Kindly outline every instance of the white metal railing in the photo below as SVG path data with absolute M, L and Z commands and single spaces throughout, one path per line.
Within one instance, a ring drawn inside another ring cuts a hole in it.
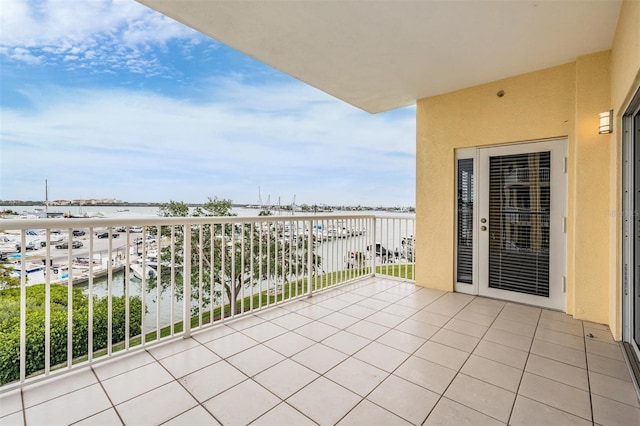
M 176 336 L 189 336 L 191 331 L 229 320 L 249 312 L 267 308 L 352 280 L 378 274 L 414 281 L 414 216 L 320 215 L 316 216 L 147 218 L 143 219 L 74 219 L 0 220 L 0 234 L 4 242 L 1 250 L 9 251 L 0 272 L 5 278 L 1 281 L 0 302 L 7 309 L 0 318 L 0 392 L 60 371 L 84 365 Z M 11 243 L 18 244 L 17 250 L 11 250 Z

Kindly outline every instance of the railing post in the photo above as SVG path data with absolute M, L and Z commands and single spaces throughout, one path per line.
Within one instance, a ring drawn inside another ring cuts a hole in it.
M 184 224 L 184 234 L 183 277 L 184 289 L 183 300 L 184 304 L 183 311 L 183 338 L 189 338 L 191 333 L 191 224 Z
M 370 246 L 372 255 L 372 276 L 375 277 L 376 275 L 376 246 L 377 224 L 377 219 L 378 218 L 374 217 L 372 219 L 371 218 L 373 226 L 372 239 Z
M 67 291 L 67 368 L 71 368 L 73 364 L 73 279 L 72 256 L 72 248 L 73 250 L 72 241 L 73 230 L 71 227 L 68 231 L 68 241 L 67 262 L 69 266 L 68 268 Z
M 51 274 L 52 270 L 51 265 L 52 265 L 51 258 L 51 240 L 50 229 L 46 229 L 46 252 L 45 259 L 47 271 L 45 279 L 45 375 L 50 374 L 51 358 L 51 284 Z M 89 328 L 89 336 L 92 337 L 93 328 Z M 89 357 L 89 361 L 92 360 L 91 356 L 92 352 L 91 350 Z M 90 296 L 90 304 L 91 302 L 91 294 Z M 89 318 L 93 318 L 91 314 Z M 91 321 L 89 325 L 93 325 Z
M 21 269 L 20 274 L 20 361 L 20 383 L 24 383 L 26 376 L 26 285 L 27 281 L 26 274 L 26 235 L 24 230 L 21 230 L 20 266 Z M 67 315 L 71 315 L 70 311 Z
M 107 348 L 108 356 L 112 356 L 113 330 L 113 288 L 113 238 L 112 227 L 107 227 L 108 235 L 108 250 L 107 277 L 108 302 L 107 317 L 108 315 L 107 324 Z M 89 257 L 90 257 L 89 264 L 92 265 L 93 261 L 93 254 L 90 250 Z
M 313 220 L 308 220 L 308 231 L 309 229 L 307 240 L 307 279 L 308 293 L 311 297 L 313 293 L 313 273 L 312 269 L 313 263 Z
M 230 284 L 231 295 L 230 306 L 230 312 L 231 318 L 235 317 L 236 313 L 236 301 L 237 297 L 236 293 L 235 272 L 235 254 L 236 250 L 235 243 L 235 234 L 236 230 L 235 227 L 235 223 L 231 223 L 231 248 L 230 263 L 231 261 L 230 270 L 230 277 L 231 275 Z
M 412 278 L 415 283 L 416 277 L 416 247 L 417 249 L 416 240 L 417 233 L 416 230 L 416 221 L 415 216 L 414 216 L 412 224 L 411 246 L 412 266 Z

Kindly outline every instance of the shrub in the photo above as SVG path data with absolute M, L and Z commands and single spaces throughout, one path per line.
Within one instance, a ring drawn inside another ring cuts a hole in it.
M 0 290 L 0 307 L 4 311 L 0 317 L 0 385 L 19 380 L 20 356 L 20 288 Z M 30 375 L 45 368 L 45 285 L 35 285 L 27 288 L 26 313 L 26 374 Z M 50 342 L 51 366 L 67 363 L 67 323 L 68 303 L 67 286 L 51 285 L 51 298 L 50 311 L 51 315 Z M 89 297 L 83 294 L 81 289 L 72 289 L 72 325 L 73 359 L 88 355 L 88 339 Z M 93 351 L 106 348 L 108 340 L 108 299 L 93 298 Z M 112 344 L 125 341 L 125 297 L 112 297 Z M 130 318 L 129 337 L 138 336 L 141 332 L 142 301 L 135 296 L 129 300 Z

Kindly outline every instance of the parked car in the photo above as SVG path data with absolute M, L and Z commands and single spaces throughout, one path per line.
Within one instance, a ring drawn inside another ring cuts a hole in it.
M 57 231 L 51 231 L 49 235 L 49 239 L 50 243 L 58 243 L 64 241 L 66 234 L 63 235 L 61 232 Z M 43 248 L 47 246 L 46 233 L 42 233 L 40 243 L 40 247 L 44 247 Z
M 109 233 L 107 232 L 96 233 L 97 238 L 103 239 L 101 238 L 107 238 L 109 237 Z M 114 238 L 118 238 L 119 236 L 119 234 L 115 233 L 111 233 L 111 236 Z
M 83 230 L 73 230 L 73 233 L 72 231 L 73 236 L 83 236 L 85 235 L 85 231 Z
M 40 247 L 40 243 L 36 241 L 28 241 L 25 246 L 25 250 L 29 251 L 32 250 L 36 250 Z M 21 250 L 21 243 L 16 243 L 15 247 L 16 251 L 20 252 Z
M 69 242 L 67 241 L 64 242 L 55 246 L 56 249 L 68 249 L 69 247 Z M 83 247 L 83 243 L 79 241 L 73 241 L 71 245 L 73 249 Z
M 140 226 L 131 226 L 129 229 L 130 232 L 133 233 L 141 233 L 143 232 L 143 228 Z
M 0 261 L 7 261 L 8 259 L 8 257 L 6 253 L 2 252 L 0 252 Z

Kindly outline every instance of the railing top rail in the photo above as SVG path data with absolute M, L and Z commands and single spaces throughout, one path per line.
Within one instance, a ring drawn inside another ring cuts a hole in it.
M 381 216 L 369 214 L 367 215 L 303 215 L 281 216 L 239 216 L 209 217 L 146 217 L 118 218 L 68 218 L 34 219 L 0 219 L 0 231 L 9 230 L 44 229 L 61 229 L 120 226 L 145 226 L 172 225 L 238 223 L 270 223 L 277 222 L 337 220 L 388 218 L 399 218 L 395 216 Z
M 400 213 L 392 214 L 386 213 L 388 214 L 376 214 L 373 216 L 377 219 L 391 219 L 398 220 L 402 219 L 403 220 L 415 220 L 415 213 Z

